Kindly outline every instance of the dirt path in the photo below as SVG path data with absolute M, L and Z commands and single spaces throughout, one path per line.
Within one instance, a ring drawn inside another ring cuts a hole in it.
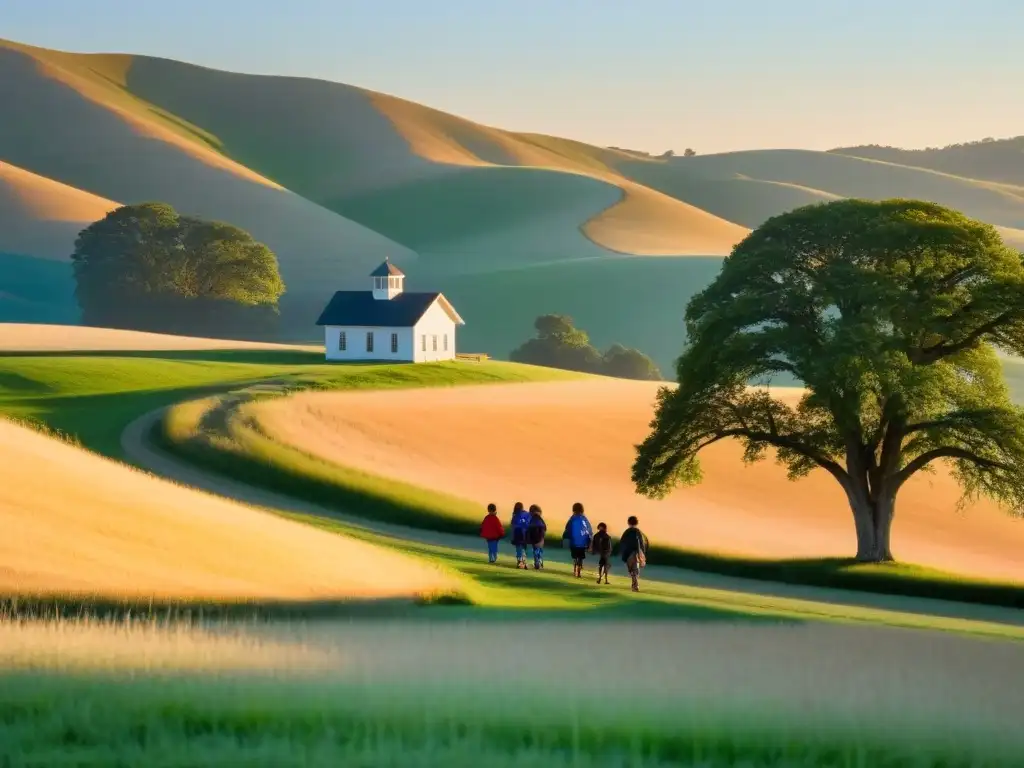
M 158 448 L 148 437 L 163 413 L 162 409 L 147 414 L 130 423 L 122 435 L 122 447 L 128 460 L 146 470 L 171 480 L 248 504 L 282 511 L 327 517 L 373 534 L 438 546 L 474 551 L 482 550 L 480 540 L 474 537 L 443 533 L 368 520 L 245 484 L 215 473 L 207 472 L 177 458 Z M 737 592 L 767 598 L 788 598 L 840 605 L 1024 626 L 1024 611 L 983 605 L 769 582 L 666 567 L 651 566 L 644 571 L 644 580 L 683 584 L 696 587 Z M 569 563 L 568 551 L 552 548 L 544 552 L 549 561 Z M 509 546 L 505 545 L 504 554 L 509 555 Z

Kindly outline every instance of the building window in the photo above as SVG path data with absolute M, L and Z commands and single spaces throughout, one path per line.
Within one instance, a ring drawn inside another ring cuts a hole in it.
M 432 351 L 436 352 L 438 349 L 438 338 L 436 334 L 432 336 Z
M 446 353 L 448 350 L 448 334 L 444 334 L 443 339 L 443 349 Z
M 424 353 L 425 352 L 427 348 L 426 336 L 424 333 L 421 337 L 421 349 Z
M 398 350 L 398 333 L 391 333 L 391 354 L 397 354 Z
M 374 335 L 372 331 L 368 331 L 366 335 L 366 351 L 371 354 L 374 350 Z
M 345 331 L 341 331 L 339 335 L 338 350 L 343 352 L 347 350 L 347 336 Z

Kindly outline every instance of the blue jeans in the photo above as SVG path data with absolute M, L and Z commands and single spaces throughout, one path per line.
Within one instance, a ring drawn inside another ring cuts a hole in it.
M 499 540 L 488 540 L 487 543 L 489 562 L 493 562 L 497 561 Z
M 527 544 L 516 544 L 516 557 L 517 561 L 526 561 L 527 548 Z
M 542 546 L 533 545 L 533 554 L 534 564 L 536 568 L 540 568 L 543 564 L 543 554 L 544 550 Z

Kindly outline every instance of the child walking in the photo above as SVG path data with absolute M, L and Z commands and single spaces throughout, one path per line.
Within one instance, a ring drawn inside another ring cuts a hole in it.
M 591 545 L 591 553 L 595 554 L 599 557 L 598 564 L 598 572 L 597 583 L 601 584 L 603 575 L 604 583 L 608 585 L 608 579 L 609 561 L 612 550 L 612 542 L 610 537 L 607 532 L 607 526 L 603 521 L 597 525 L 597 531 L 594 536 Z
M 638 527 L 638 517 L 630 516 L 627 521 L 629 527 L 620 538 L 620 556 L 625 563 L 631 578 L 631 589 L 634 593 L 639 591 L 639 573 L 641 568 L 645 567 L 649 543 L 648 539 Z
M 522 502 L 515 502 L 510 524 L 511 532 L 511 540 L 516 550 L 517 568 L 527 569 L 526 555 L 528 540 L 528 529 L 530 521 L 530 513 L 525 510 Z
M 584 509 L 582 503 L 576 502 L 572 508 L 572 515 L 567 522 L 562 536 L 563 540 L 568 540 L 574 568 L 573 575 L 579 579 L 582 575 L 583 563 L 592 538 L 592 526 L 584 514 Z
M 545 539 L 547 527 L 542 515 L 542 508 L 535 504 L 530 506 L 529 510 L 530 514 L 530 519 L 527 533 L 527 537 L 532 549 L 535 570 L 543 569 L 543 556 Z
M 497 515 L 497 506 L 492 503 L 487 506 L 487 514 L 482 522 L 480 530 L 480 536 L 486 540 L 488 552 L 488 562 L 493 564 L 497 562 L 499 541 L 504 537 L 505 533 L 504 527 L 500 519 Z

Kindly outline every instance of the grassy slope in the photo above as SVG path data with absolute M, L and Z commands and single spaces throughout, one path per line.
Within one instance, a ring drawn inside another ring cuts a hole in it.
M 282 273 L 297 307 L 324 300 L 323 274 L 365 273 L 384 257 L 413 258 L 409 251 L 381 236 L 285 190 L 272 181 L 223 154 L 219 138 L 134 93 L 126 81 L 135 58 L 66 54 L 0 42 L 0 100 L 25 106 L 12 118 L 0 122 L 0 147 L 4 160 L 34 173 L 104 198 L 128 203 L 159 198 L 186 212 L 229 221 L 247 229 L 281 255 Z M 126 155 L 133 158 L 128 166 L 121 162 Z
M 81 229 L 116 207 L 116 203 L 37 175 L 0 161 L 0 252 L 24 253 L 44 258 L 66 261 L 70 255 L 70 245 Z
M 341 365 L 324 363 L 321 352 L 259 351 L 211 351 L 56 354 L 19 354 L 0 356 L 0 415 L 32 421 L 71 436 L 87 447 L 108 456 L 121 457 L 120 436 L 125 426 L 141 414 L 199 394 L 271 379 L 286 386 L 359 387 L 443 386 L 452 384 L 539 379 L 572 375 L 561 372 L 506 363 L 411 365 Z
M 239 401 L 224 407 L 220 401 L 209 400 L 176 406 L 169 413 L 154 436 L 164 448 L 181 457 L 244 482 L 344 512 L 376 520 L 435 531 L 475 535 L 480 511 L 475 503 L 341 466 L 274 441 Z M 963 578 L 924 568 L 900 564 L 887 566 L 858 566 L 845 559 L 769 561 L 688 550 L 660 548 L 652 556 L 652 563 L 733 576 L 836 588 L 953 600 L 1011 607 L 1024 607 L 1024 587 Z M 558 528 L 560 521 L 551 521 L 552 529 Z M 218 413 L 216 421 L 209 418 L 209 413 Z
M 252 600 L 342 603 L 457 593 L 461 580 L 429 563 L 364 542 L 327 534 L 234 502 L 170 483 L 0 418 L 0 519 L 7 534 L 0 543 L 0 597 L 16 601 L 20 614 L 24 600 L 48 595 L 70 604 L 92 599 L 148 601 L 222 601 L 237 608 Z
M 664 241 L 653 253 L 693 253 L 694 232 L 707 228 L 709 253 L 723 253 L 743 233 L 742 229 L 651 190 L 631 185 L 598 156 L 601 151 L 572 142 L 505 132 L 397 98 L 341 84 L 293 78 L 269 78 L 217 72 L 183 64 L 138 57 L 127 77 L 131 90 L 208 129 L 222 139 L 226 153 L 305 196 L 413 248 L 440 248 L 481 227 L 492 230 L 493 248 L 500 248 L 505 221 L 511 216 L 518 221 L 547 218 L 551 205 L 571 208 L 574 217 L 558 224 L 574 231 L 582 226 L 587 237 L 614 250 L 641 253 L 651 251 L 643 242 L 654 235 Z M 450 202 L 441 220 L 424 215 L 411 233 L 402 201 L 411 197 L 426 205 L 442 197 Z M 536 189 L 519 187 L 522 166 L 549 172 L 538 176 L 559 187 L 538 197 Z M 629 219 L 641 221 L 646 231 L 644 238 L 620 217 L 601 227 L 599 221 L 610 206 L 625 208 Z M 480 190 L 470 198 L 463 197 L 466 183 Z M 582 235 L 575 248 L 586 249 Z
M 659 161 L 627 161 L 622 165 L 623 172 L 670 195 L 689 201 L 725 218 L 753 228 L 769 217 L 801 205 L 842 197 L 877 199 L 896 197 L 926 199 L 961 210 L 967 214 L 994 224 L 1012 228 L 1024 228 L 1024 188 L 977 181 L 924 169 L 828 153 L 799 150 L 755 150 Z
M 887 146 L 855 146 L 832 149 L 830 153 L 871 159 L 911 166 L 927 168 L 946 173 L 1007 184 L 1024 185 L 1024 135 L 1005 139 L 979 141 L 937 148 L 911 150 Z

